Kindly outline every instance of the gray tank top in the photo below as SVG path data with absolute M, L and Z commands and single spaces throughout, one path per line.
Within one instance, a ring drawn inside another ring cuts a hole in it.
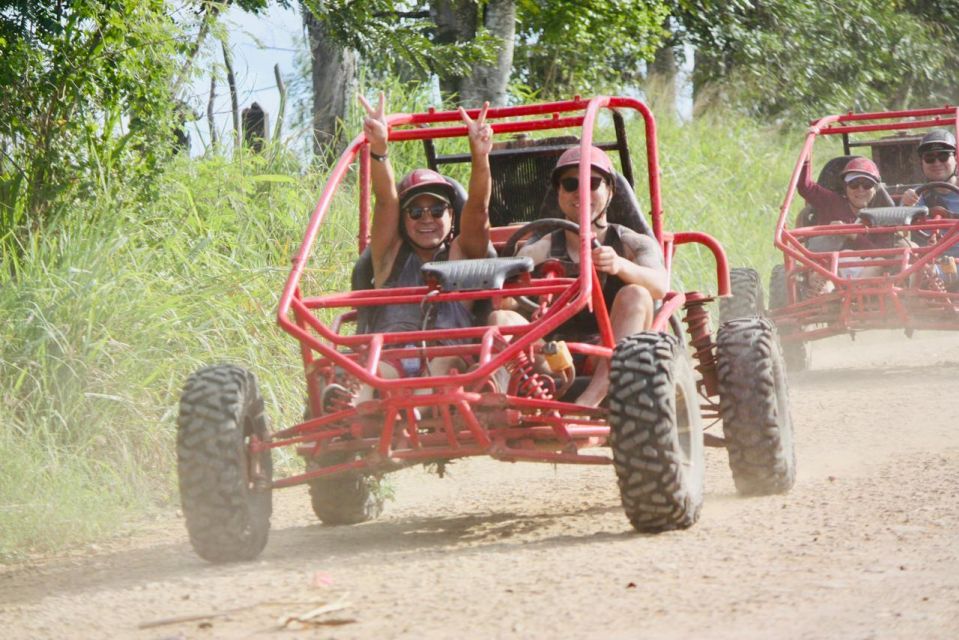
M 424 314 L 429 314 L 430 318 L 426 328 L 433 329 L 463 328 L 473 326 L 473 315 L 461 302 L 444 302 L 423 306 L 415 304 L 372 306 L 368 332 L 375 333 L 418 331 L 423 328 Z M 405 241 L 397 254 L 390 274 L 382 288 L 392 288 L 422 286 L 424 282 L 421 271 L 423 262 Z M 434 255 L 434 260 L 448 260 L 448 247 L 445 247 Z M 440 341 L 444 343 L 450 343 L 455 341 Z

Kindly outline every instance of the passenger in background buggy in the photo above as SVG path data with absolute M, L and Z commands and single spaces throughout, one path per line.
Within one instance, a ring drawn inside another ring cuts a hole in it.
M 809 158 L 804 163 L 799 176 L 797 187 L 798 192 L 815 211 L 813 225 L 850 224 L 856 222 L 860 211 L 871 203 L 881 185 L 881 179 L 878 168 L 872 160 L 864 157 L 853 157 L 845 166 L 840 174 L 843 190 L 841 194 L 825 187 L 812 180 Z M 806 245 L 812 252 L 831 252 L 843 249 L 864 250 L 881 248 L 879 244 L 890 239 L 875 241 L 867 235 L 852 236 L 844 235 L 824 235 L 811 237 Z M 808 292 L 811 296 L 826 293 L 834 289 L 833 283 L 817 273 L 810 272 L 807 280 Z M 875 277 L 882 274 L 881 267 L 853 267 L 841 269 L 839 273 L 842 277 Z M 901 239 L 890 242 L 909 242 Z
M 587 186 L 593 235 L 601 245 L 592 250 L 592 261 L 600 276 L 613 334 L 617 341 L 650 327 L 654 318 L 654 301 L 662 299 L 668 290 L 668 277 L 658 242 L 651 237 L 607 221 L 607 211 L 613 198 L 615 183 L 612 162 L 603 150 L 591 146 L 590 151 L 591 177 Z M 565 277 L 578 277 L 580 260 L 580 237 L 574 231 L 558 230 L 523 247 L 517 255 L 531 257 L 537 266 L 551 259 L 557 260 L 565 267 Z M 551 175 L 552 186 L 556 189 L 559 209 L 566 219 L 578 223 L 580 219 L 579 177 L 580 146 L 567 149 L 560 157 Z M 599 331 L 595 316 L 585 308 L 549 336 L 547 340 L 568 340 L 580 342 L 599 342 Z M 598 406 L 605 398 L 609 385 L 609 361 L 604 358 L 597 358 L 593 375 L 587 387 L 576 400 L 577 405 Z M 525 323 L 526 319 L 513 310 L 501 309 L 491 313 L 490 324 L 509 325 Z

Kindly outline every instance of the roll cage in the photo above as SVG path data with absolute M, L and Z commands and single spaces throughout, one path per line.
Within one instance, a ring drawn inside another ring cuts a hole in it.
M 592 268 L 588 191 L 580 191 L 580 274 L 577 278 L 521 276 L 498 289 L 446 290 L 425 286 L 306 295 L 301 284 L 320 228 L 329 213 L 334 195 L 356 168 L 359 199 L 358 250 L 363 251 L 369 240 L 371 203 L 369 146 L 363 134 L 353 139 L 338 160 L 312 214 L 279 302 L 277 323 L 299 342 L 307 384 L 309 416 L 303 423 L 274 433 L 269 442 L 253 443 L 252 451 L 297 444 L 301 454 L 314 457 L 325 451 L 368 451 L 371 446 L 379 453 L 273 482 L 274 487 L 298 484 L 319 476 L 351 469 L 374 470 L 388 459 L 393 463 L 494 453 L 501 458 L 608 464 L 609 457 L 578 455 L 578 447 L 604 442 L 609 432 L 604 409 L 591 409 L 550 398 L 512 396 L 487 392 L 486 383 L 500 367 L 512 372 L 529 361 L 532 346 L 584 308 L 592 308 L 601 331 L 601 344 L 568 343 L 571 352 L 610 358 L 615 345 L 598 277 Z M 729 295 L 729 277 L 725 253 L 714 237 L 701 233 L 664 231 L 655 120 L 645 103 L 629 97 L 599 97 L 541 104 L 488 109 L 487 118 L 495 135 L 580 129 L 579 145 L 585 150 L 592 144 L 597 120 L 602 112 L 612 112 L 617 132 L 617 148 L 627 176 L 633 175 L 621 113 L 632 112 L 643 118 L 648 182 L 649 216 L 669 274 L 677 247 L 687 243 L 704 244 L 715 256 L 718 295 Z M 376 305 L 419 304 L 428 296 L 433 302 L 479 300 L 502 296 L 553 296 L 544 315 L 526 325 L 510 327 L 482 326 L 382 334 L 353 334 L 343 330 L 356 319 L 356 308 Z M 712 298 L 708 295 L 670 291 L 656 314 L 651 330 L 667 332 L 673 315 L 686 305 L 692 339 L 703 355 L 706 394 L 715 393 L 707 318 L 703 304 Z M 424 113 L 389 115 L 390 142 L 424 141 L 428 154 L 434 140 L 468 135 L 457 112 L 430 110 Z M 379 391 L 381 399 L 324 415 L 321 403 L 321 373 L 328 376 L 335 369 Z M 464 372 L 390 379 L 379 374 L 379 364 L 387 358 L 422 357 L 428 359 L 448 355 L 469 356 L 475 365 Z M 435 426 L 435 433 L 421 434 L 412 407 L 434 407 L 434 418 L 420 422 Z M 520 225 L 512 224 L 492 229 L 494 243 L 499 244 Z M 489 428 L 493 416 L 517 428 L 491 436 Z M 591 169 L 585 159 L 578 168 L 581 184 L 587 184 Z M 401 452 L 394 447 L 394 429 L 402 433 L 408 446 Z M 327 326 L 318 313 L 336 309 L 339 315 Z M 424 344 L 439 339 L 464 341 L 459 344 Z M 417 389 L 431 389 L 428 395 L 411 395 Z M 405 415 L 407 424 L 393 424 Z

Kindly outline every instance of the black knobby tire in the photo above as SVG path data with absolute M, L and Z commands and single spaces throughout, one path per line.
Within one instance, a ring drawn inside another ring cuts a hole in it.
M 781 342 L 781 348 L 787 371 L 795 373 L 808 369 L 810 362 L 810 350 L 808 344 L 800 340 Z M 787 279 L 784 265 L 775 265 L 770 275 L 769 292 L 769 308 L 774 310 L 788 305 Z
M 703 431 L 697 393 L 689 359 L 678 339 L 671 335 L 654 332 L 641 332 L 621 341 L 614 351 L 611 363 L 609 397 L 610 443 L 623 506 L 628 518 L 637 531 L 653 533 L 689 527 L 698 520 L 703 503 L 704 477 Z
M 807 370 L 811 363 L 810 347 L 806 342 L 800 341 L 789 341 L 781 343 L 781 347 L 784 362 L 787 371 L 794 374 Z
M 325 525 L 348 525 L 362 523 L 376 518 L 383 512 L 384 498 L 380 479 L 373 476 L 346 473 L 340 475 L 315 479 L 309 482 L 309 490 L 313 512 Z M 327 454 L 318 461 L 319 466 L 327 466 L 348 461 L 350 457 L 337 454 Z M 308 463 L 307 469 L 317 468 L 314 463 Z
M 792 426 L 784 368 L 774 326 L 767 319 L 747 318 L 721 325 L 717 337 L 717 368 L 720 398 L 720 410 L 730 465 L 737 490 L 744 495 L 767 495 L 787 492 L 795 483 L 796 463 Z
M 309 482 L 311 505 L 315 515 L 326 525 L 348 525 L 362 523 L 376 518 L 382 513 L 385 501 L 382 480 L 373 476 L 348 473 L 330 477 L 317 478 Z M 307 471 L 327 466 L 343 463 L 355 458 L 355 454 L 341 453 L 326 453 L 313 460 L 307 460 Z M 304 412 L 305 421 L 312 415 L 308 404 Z
M 764 312 L 763 287 L 758 273 L 755 269 L 738 267 L 730 270 L 730 278 L 731 296 L 719 299 L 720 323 L 741 318 L 762 316 Z
M 251 459 L 247 446 L 252 435 L 266 441 L 269 436 L 263 401 L 254 376 L 239 367 L 228 365 L 217 365 L 200 369 L 188 379 L 181 396 L 178 419 L 177 444 L 178 474 L 182 509 L 192 546 L 201 557 L 212 562 L 228 562 L 254 559 L 267 543 L 272 509 L 272 462 L 269 449 Z
M 769 309 L 776 309 L 784 307 L 788 304 L 788 296 L 785 266 L 781 264 L 774 266 L 771 272 L 769 283 Z

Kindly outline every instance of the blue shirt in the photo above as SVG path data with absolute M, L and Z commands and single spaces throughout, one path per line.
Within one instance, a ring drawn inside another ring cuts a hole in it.
M 934 193 L 934 197 L 929 198 L 935 205 L 944 207 L 952 213 L 959 214 L 959 193 L 951 191 L 946 191 L 940 192 L 937 191 L 933 192 L 928 192 L 921 197 L 917 203 L 917 206 L 930 206 L 926 198 Z M 946 251 L 944 255 L 959 257 L 959 244 L 954 244 L 951 248 Z

